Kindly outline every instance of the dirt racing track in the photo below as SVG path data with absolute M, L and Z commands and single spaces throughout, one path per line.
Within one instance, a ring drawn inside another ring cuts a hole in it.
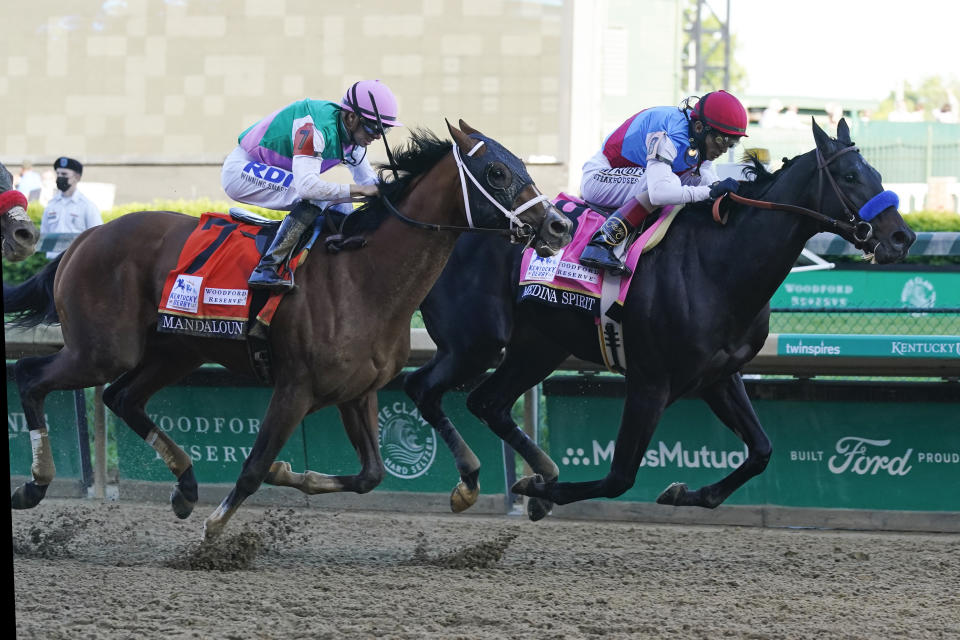
M 244 506 L 215 545 L 199 544 L 202 521 L 209 513 L 202 504 L 187 521 L 177 521 L 166 504 L 49 499 L 33 510 L 12 512 L 17 637 L 42 639 L 201 638 L 755 638 L 960 638 L 960 535 L 713 526 L 662 525 L 549 518 L 535 524 L 520 516 L 417 514 Z

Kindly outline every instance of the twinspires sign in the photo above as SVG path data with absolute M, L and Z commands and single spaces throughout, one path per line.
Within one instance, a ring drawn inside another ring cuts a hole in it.
M 768 468 L 733 494 L 726 504 L 832 508 L 960 511 L 957 493 L 946 488 L 960 486 L 960 392 L 955 402 L 932 402 L 912 400 L 902 395 L 900 400 L 890 401 L 891 393 L 885 401 L 839 401 L 753 400 L 753 404 L 774 448 Z M 745 459 L 746 447 L 697 399 L 682 399 L 667 409 L 641 461 L 635 484 L 620 500 L 651 502 L 672 482 L 685 482 L 692 490 L 721 480 Z M 549 451 L 560 467 L 560 481 L 598 480 L 608 473 L 623 406 L 623 397 L 584 396 L 548 382 L 544 385 L 549 426 Z

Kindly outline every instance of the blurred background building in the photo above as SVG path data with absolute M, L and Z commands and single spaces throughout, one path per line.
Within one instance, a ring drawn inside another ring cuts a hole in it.
M 752 96 L 741 92 L 746 71 L 736 58 L 736 12 L 731 20 L 728 0 L 368 0 L 362 3 L 303 0 L 35 0 L 4 7 L 5 36 L 0 43 L 0 95 L 5 109 L 0 124 L 0 160 L 15 172 L 26 159 L 47 175 L 41 200 L 53 194 L 51 161 L 64 154 L 84 162 L 83 190 L 103 209 L 117 203 L 165 198 L 225 198 L 219 183 L 219 165 L 246 127 L 286 103 L 307 97 L 337 100 L 356 79 L 380 78 L 399 95 L 403 123 L 447 135 L 443 119 L 459 119 L 497 139 L 528 162 L 533 176 L 544 193 L 577 192 L 581 164 L 596 151 L 604 136 L 641 107 L 678 103 L 684 96 L 725 87 L 734 91 L 751 111 L 750 147 L 767 148 L 774 169 L 782 158 L 812 149 L 810 115 L 829 128 L 841 114 L 854 124 L 854 137 L 889 182 L 925 185 L 931 177 L 960 175 L 960 126 L 937 122 L 882 122 L 893 130 L 880 131 L 870 119 L 880 102 L 829 97 Z M 373 161 L 386 159 L 382 145 L 369 149 Z M 391 132 L 390 144 L 400 144 L 407 131 Z

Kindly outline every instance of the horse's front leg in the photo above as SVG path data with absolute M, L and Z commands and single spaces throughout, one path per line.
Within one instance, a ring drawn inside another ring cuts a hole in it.
M 444 394 L 452 388 L 476 378 L 485 372 L 494 359 L 480 349 L 482 358 L 478 358 L 471 352 L 458 350 L 448 351 L 438 345 L 438 351 L 428 364 L 407 375 L 404 381 L 404 390 L 416 405 L 421 415 L 437 432 L 452 454 L 461 479 L 450 494 L 451 511 L 459 513 L 475 504 L 479 496 L 479 477 L 481 462 L 459 433 L 450 419 L 443 410 L 442 401 Z M 493 349 L 494 356 L 499 355 L 499 345 Z
M 514 487 L 514 491 L 523 495 L 541 497 L 560 505 L 598 497 L 613 498 L 620 496 L 633 486 L 643 456 L 669 399 L 669 392 L 666 382 L 647 383 L 639 381 L 628 373 L 626 381 L 627 394 L 620 426 L 615 442 L 613 459 L 607 476 L 599 480 L 578 482 L 551 482 L 535 476 L 521 479 Z
M 254 493 L 266 478 L 274 461 L 313 403 L 313 396 L 308 388 L 299 387 L 291 381 L 280 382 L 279 379 L 252 449 L 243 464 L 241 472 L 235 486 L 212 514 L 205 521 L 203 531 L 204 539 L 209 541 L 220 535 L 229 520 L 246 498 Z
M 339 492 L 355 492 L 361 494 L 368 492 L 380 484 L 386 471 L 380 454 L 377 415 L 377 397 L 375 391 L 356 399 L 343 403 L 338 406 L 346 432 L 359 457 L 361 464 L 361 470 L 359 474 L 348 476 L 334 476 L 307 470 L 302 473 L 294 473 L 289 462 L 274 462 L 264 482 L 272 485 L 294 487 L 307 494 L 315 494 Z
M 481 383 L 467 398 L 468 409 L 482 421 L 524 459 L 540 480 L 549 483 L 555 481 L 559 475 L 559 469 L 555 462 L 516 424 L 511 415 L 512 408 L 520 396 L 551 373 L 570 354 L 534 328 L 518 324 L 503 361 L 490 376 Z M 528 478 L 520 480 L 514 487 L 514 493 L 531 497 L 527 504 L 528 517 L 535 522 L 549 514 L 554 504 L 544 495 L 527 494 L 523 489 Z
M 702 396 L 716 416 L 747 445 L 748 455 L 740 466 L 716 483 L 691 491 L 682 483 L 671 484 L 657 499 L 658 503 L 679 506 L 695 506 L 714 508 L 722 503 L 736 490 L 751 478 L 759 474 L 766 468 L 772 452 L 771 444 L 761 425 L 747 394 L 740 374 L 736 373 L 705 389 Z

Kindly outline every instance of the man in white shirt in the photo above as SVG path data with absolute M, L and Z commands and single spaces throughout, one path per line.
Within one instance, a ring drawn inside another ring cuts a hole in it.
M 91 201 L 78 191 L 77 186 L 83 171 L 82 163 L 72 158 L 60 157 L 54 163 L 58 193 L 48 203 L 43 213 L 40 230 L 41 236 L 49 234 L 77 234 L 89 228 L 103 223 L 99 210 Z M 62 251 L 47 251 L 46 256 L 49 260 L 59 256 Z
M 24 159 L 18 181 L 15 188 L 23 194 L 31 202 L 39 199 L 40 192 L 42 188 L 42 180 L 40 174 L 33 170 L 31 162 Z

